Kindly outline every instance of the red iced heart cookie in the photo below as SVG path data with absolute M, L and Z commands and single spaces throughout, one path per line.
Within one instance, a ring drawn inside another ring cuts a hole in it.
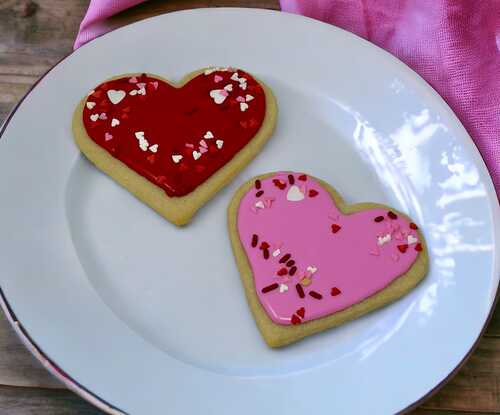
M 423 236 L 410 219 L 386 206 L 368 203 L 348 206 L 328 184 L 309 176 L 288 172 L 261 176 L 242 186 L 233 199 L 229 208 L 229 223 L 231 240 L 249 302 L 263 336 L 271 346 L 281 346 L 364 314 L 400 297 L 410 290 L 425 276 L 428 266 L 428 258 Z M 265 245 L 269 255 L 265 256 L 258 246 Z
M 196 72 L 190 75 L 178 86 L 156 76 L 141 74 L 124 76 L 107 81 L 96 87 L 83 101 L 75 113 L 74 126 L 75 138 L 80 148 L 95 164 L 165 216 L 176 223 L 187 221 L 197 208 L 202 204 L 250 161 L 271 134 L 275 121 L 275 102 L 269 89 L 246 72 L 227 68 L 219 68 Z M 104 166 L 105 162 L 95 158 L 101 156 L 94 145 L 122 163 L 115 165 L 131 170 L 158 188 L 163 190 L 163 200 L 152 200 L 130 185 L 130 171 L 122 171 L 116 174 L 115 167 Z M 166 202 L 191 196 L 198 191 L 198 195 L 179 203 Z M 176 219 L 175 209 L 184 211 L 184 220 Z

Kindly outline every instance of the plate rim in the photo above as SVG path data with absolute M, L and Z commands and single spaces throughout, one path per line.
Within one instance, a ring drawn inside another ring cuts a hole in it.
M 454 117 L 458 125 L 463 128 L 480 157 L 489 179 L 490 184 L 500 206 L 500 195 L 495 188 L 484 158 L 468 131 L 443 97 L 420 75 L 405 63 L 389 52 L 375 44 L 353 33 L 341 28 L 310 17 L 282 11 L 269 9 L 248 7 L 203 7 L 178 10 L 148 17 L 117 28 L 99 35 L 78 48 L 72 50 L 60 59 L 44 72 L 26 92 L 9 112 L 0 127 L 0 138 L 1 140 L 10 122 L 25 100 L 45 77 L 53 70 L 79 50 L 93 44 L 97 40 L 121 29 L 167 15 L 194 12 L 204 13 L 216 10 L 223 12 L 229 10 L 236 10 L 242 12 L 263 12 L 275 14 L 285 13 L 294 16 L 299 19 L 305 19 L 317 24 L 335 28 L 380 51 L 395 63 L 403 66 L 412 73 L 412 75 L 429 88 L 433 90 L 445 109 Z M 17 317 L 12 308 L 0 284 L 0 307 L 3 311 L 10 325 L 23 344 L 48 372 L 65 385 L 68 389 L 99 409 L 110 415 L 128 415 L 126 412 L 102 398 L 96 393 L 77 381 L 69 374 L 61 370 L 55 359 L 49 357 L 31 336 Z M 470 348 L 452 370 L 439 382 L 421 397 L 396 413 L 405 414 L 413 410 L 436 393 L 450 381 L 462 368 L 476 349 L 491 320 L 500 296 L 500 277 L 487 318 Z

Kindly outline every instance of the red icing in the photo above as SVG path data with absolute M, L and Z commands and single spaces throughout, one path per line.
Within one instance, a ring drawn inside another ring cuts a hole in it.
M 236 72 L 240 79 L 245 77 L 246 83 L 230 79 L 235 71 L 217 71 L 206 75 L 201 73 L 181 88 L 176 88 L 155 77 L 144 74 L 139 76 L 121 78 L 100 84 L 87 98 L 83 111 L 83 123 L 91 139 L 129 167 L 153 183 L 165 190 L 168 196 L 182 196 L 188 194 L 225 164 L 255 136 L 264 121 L 266 106 L 264 90 L 250 75 L 242 71 Z M 213 90 L 224 90 L 225 85 L 232 85 L 232 91 L 226 91 L 227 95 L 222 103 L 217 104 L 210 94 Z M 148 142 L 142 151 L 136 132 L 144 132 L 143 137 Z M 111 90 L 118 91 L 111 97 L 118 102 L 113 103 L 107 91 Z M 203 138 L 208 130 L 213 134 L 213 138 Z M 171 156 L 183 156 L 176 163 Z M 241 103 L 249 106 L 242 112 Z M 131 95 L 133 90 L 145 92 Z M 154 145 L 159 145 L 155 151 Z

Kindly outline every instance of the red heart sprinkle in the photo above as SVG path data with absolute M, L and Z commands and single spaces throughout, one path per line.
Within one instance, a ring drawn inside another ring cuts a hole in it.
M 318 192 L 316 190 L 312 189 L 310 190 L 309 191 L 309 197 L 314 197 L 318 195 Z
M 153 153 L 151 156 L 150 154 L 147 158 L 147 159 L 152 165 L 155 161 L 155 156 Z
M 331 227 L 331 229 L 333 233 L 337 233 L 341 228 L 342 227 L 336 224 L 332 224 Z
M 305 309 L 306 308 L 302 307 L 296 311 L 296 314 L 302 318 L 306 317 L 305 316 Z
M 298 180 L 305 181 L 307 180 L 307 176 L 305 174 L 301 174 L 303 175 L 298 176 Z
M 294 314 L 291 319 L 291 323 L 294 325 L 300 324 L 301 323 L 301 319 L 296 315 Z
M 267 249 L 271 246 L 266 242 L 262 242 L 259 248 L 260 249 Z
M 273 184 L 277 187 L 282 190 L 286 188 L 286 183 L 278 179 L 273 179 Z
M 418 252 L 421 252 L 423 249 L 423 247 L 421 243 L 417 243 L 415 246 L 415 250 Z
M 412 222 L 413 223 L 410 223 L 409 227 L 411 228 L 409 229 L 417 230 L 418 228 L 416 224 Z
M 331 290 L 331 296 L 336 296 L 340 294 L 341 294 L 341 292 L 337 287 L 333 287 Z
M 406 252 L 408 248 L 408 244 L 401 244 L 403 245 L 399 245 L 397 246 L 398 250 L 402 253 L 405 253 Z
M 288 269 L 286 268 L 282 268 L 277 271 L 277 275 L 282 276 L 283 276 L 288 274 Z

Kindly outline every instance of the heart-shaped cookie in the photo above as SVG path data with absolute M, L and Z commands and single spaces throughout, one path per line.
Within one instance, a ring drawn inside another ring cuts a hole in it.
M 262 335 L 270 346 L 279 347 L 360 316 L 397 299 L 412 289 L 426 275 L 428 268 L 428 256 L 423 236 L 416 225 L 405 215 L 383 205 L 371 203 L 346 205 L 338 193 L 327 183 L 301 173 L 282 172 L 259 176 L 244 184 L 234 196 L 228 211 L 230 238 L 248 301 Z
M 100 169 L 109 175 L 143 201 L 169 220 L 179 225 L 187 223 L 197 210 L 234 177 L 259 151 L 271 135 L 275 125 L 277 113 L 276 102 L 269 88 L 246 72 L 230 68 L 210 68 L 190 73 L 180 84 L 174 84 L 157 76 L 142 74 L 123 75 L 109 80 L 99 85 L 82 100 L 74 112 L 73 129 L 76 143 L 84 154 Z

